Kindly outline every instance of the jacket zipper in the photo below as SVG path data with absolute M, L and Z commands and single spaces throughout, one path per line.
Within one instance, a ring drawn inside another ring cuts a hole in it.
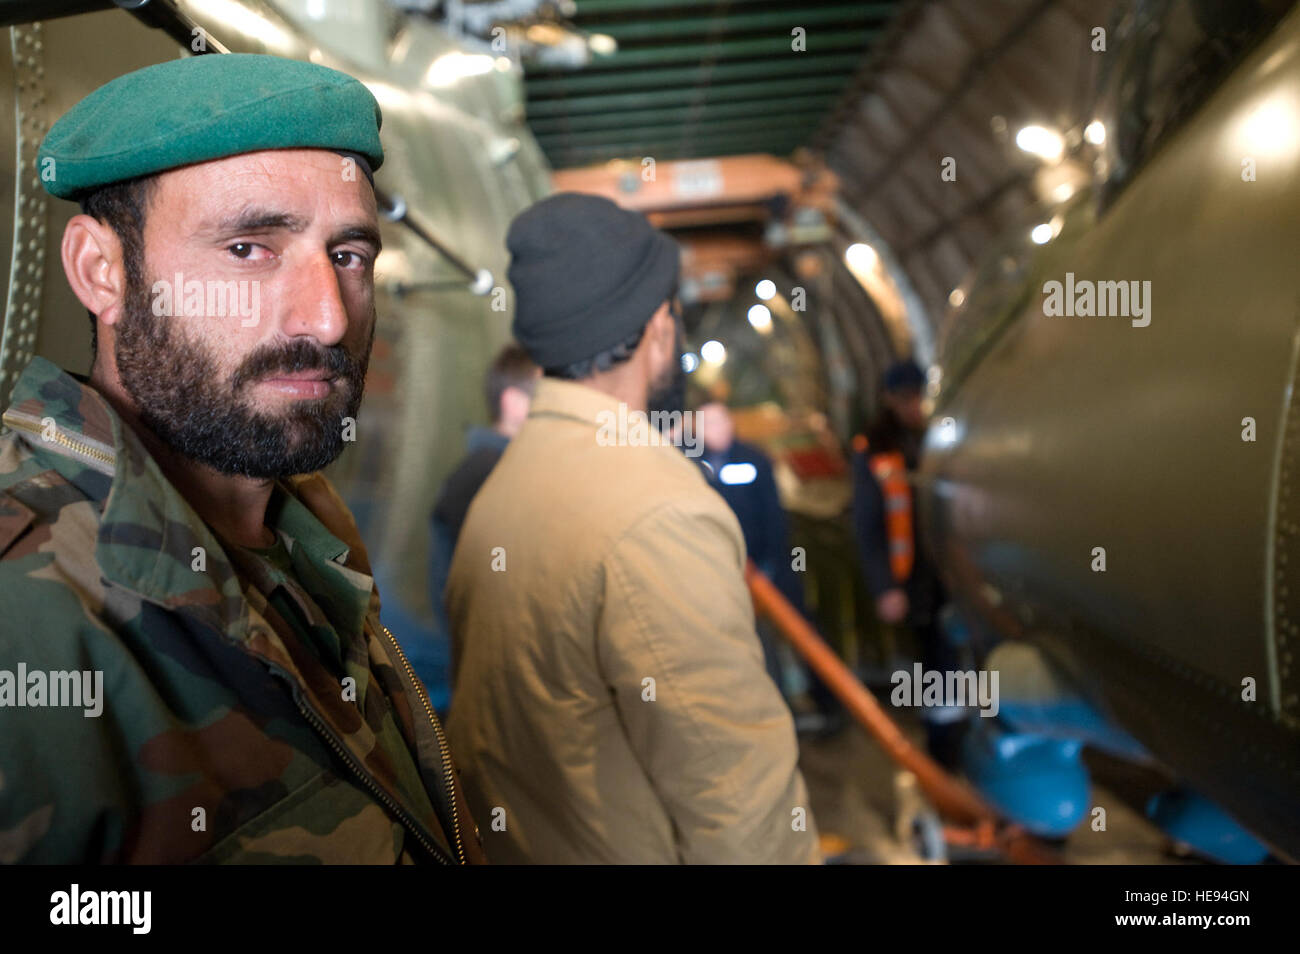
M 268 667 L 289 685 L 298 710 L 328 743 L 338 756 L 380 801 L 387 806 L 419 843 L 441 864 L 450 865 L 454 863 L 442 850 L 423 836 L 415 819 L 378 785 L 364 769 L 358 765 L 343 745 L 338 741 L 333 732 L 317 714 L 307 706 L 294 679 L 281 667 L 267 663 Z
M 115 455 L 106 453 L 81 442 L 64 436 L 60 429 L 56 426 L 53 438 L 47 438 L 44 434 L 42 429 L 25 422 L 10 414 L 5 413 L 2 420 L 5 425 L 15 428 L 40 437 L 42 441 L 52 441 L 61 445 L 76 453 L 107 465 L 115 465 Z
M 396 639 L 387 626 L 380 622 L 380 627 L 387 636 L 418 695 L 437 738 L 443 764 L 445 786 L 451 811 L 453 834 L 459 863 L 464 865 L 465 861 L 454 789 L 454 778 L 450 750 L 423 686 L 415 676 L 414 672 Z

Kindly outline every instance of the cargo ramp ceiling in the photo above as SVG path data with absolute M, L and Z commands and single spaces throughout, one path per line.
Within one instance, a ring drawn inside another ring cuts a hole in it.
M 1107 53 L 1094 49 L 1097 29 L 1113 33 L 1115 14 L 1151 4 L 1116 4 L 1108 0 L 933 0 L 906 8 L 907 30 L 860 74 L 810 140 L 842 183 L 841 230 L 854 219 L 872 229 L 916 289 L 933 327 L 960 298 L 958 288 L 969 272 L 986 258 L 1009 229 L 1031 228 L 1034 211 L 1085 187 L 1091 175 L 1084 135 L 1097 76 Z M 1016 145 L 1017 133 L 1027 126 L 1038 126 L 1062 135 L 1066 161 L 1050 164 Z M 845 230 L 845 240 L 861 238 L 860 232 Z M 951 160 L 949 177 L 942 176 L 944 160 Z
M 649 156 L 659 160 L 760 153 L 786 155 L 809 140 L 871 56 L 897 36 L 900 12 L 912 5 L 904 0 L 873 2 L 763 0 L 577 0 L 568 21 L 580 32 L 600 39 L 608 54 L 595 53 L 582 69 L 533 63 L 525 67 L 527 122 L 555 168 L 580 166 L 628 156 Z
M 832 215 L 838 252 L 857 243 L 868 243 L 907 294 L 910 335 L 885 350 L 929 356 L 935 327 L 949 309 L 952 294 L 1009 230 L 1024 223 L 1051 193 L 1084 188 L 1091 171 L 1066 162 L 1045 173 L 1043 160 L 1016 147 L 1017 130 L 1034 123 L 1081 138 L 1102 56 L 1091 48 L 1094 29 L 1112 29 L 1115 4 L 1106 0 L 897 0 L 881 3 L 704 2 L 700 0 L 577 0 L 565 19 L 585 37 L 613 39 L 617 50 L 603 57 L 595 44 L 583 67 L 525 63 L 526 120 L 553 167 L 563 169 L 629 158 L 679 159 L 760 153 L 787 156 L 805 146 L 837 175 L 841 194 Z M 835 268 L 837 323 L 861 323 L 872 309 L 847 271 Z M 871 378 L 889 354 L 869 358 L 860 347 L 859 370 Z M 803 29 L 805 52 L 792 51 L 793 30 Z M 956 178 L 941 178 L 941 162 L 951 157 Z

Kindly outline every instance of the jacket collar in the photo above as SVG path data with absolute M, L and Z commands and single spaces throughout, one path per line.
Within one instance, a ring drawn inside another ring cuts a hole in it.
M 590 427 L 596 432 L 594 437 L 597 444 L 647 448 L 661 460 L 674 462 L 670 466 L 686 467 L 694 471 L 699 470 L 674 442 L 657 430 L 657 419 L 641 411 L 631 410 L 614 396 L 573 381 L 544 377 L 538 382 L 528 417 L 530 421 L 547 418 L 568 420 Z
M 102 506 L 95 556 L 105 579 L 169 610 L 189 610 L 233 639 L 246 639 L 250 612 L 237 576 L 218 538 L 167 479 L 137 434 L 92 387 L 43 358 L 35 356 L 16 383 L 10 408 L 3 417 L 38 453 L 55 455 L 54 467 Z M 344 543 L 335 533 L 353 536 L 355 529 L 340 502 L 318 474 L 278 482 L 267 518 L 320 562 L 346 566 L 368 578 L 370 571 L 358 539 Z M 77 479 L 86 468 L 112 478 L 107 494 L 94 491 L 104 483 Z M 340 510 L 327 528 L 313 503 Z
M 607 412 L 618 413 L 620 402 L 612 396 L 583 384 L 567 380 L 544 377 L 537 382 L 528 417 L 562 417 L 589 424 L 594 428 L 600 426 L 602 415 Z

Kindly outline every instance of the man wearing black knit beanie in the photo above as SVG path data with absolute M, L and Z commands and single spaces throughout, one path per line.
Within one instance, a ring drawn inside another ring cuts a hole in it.
M 528 418 L 469 508 L 445 593 L 453 637 L 454 683 L 449 729 L 467 795 L 490 861 L 514 863 L 813 863 L 821 860 L 789 711 L 766 671 L 742 574 L 746 553 L 737 520 L 694 465 L 655 428 L 655 412 L 680 412 L 682 329 L 675 302 L 679 263 L 678 246 L 641 217 L 604 198 L 564 192 L 539 202 L 516 218 L 507 237 L 515 297 L 514 337 L 544 370 Z

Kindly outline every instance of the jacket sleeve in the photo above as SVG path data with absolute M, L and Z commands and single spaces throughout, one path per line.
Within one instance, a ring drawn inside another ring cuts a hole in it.
M 765 670 L 741 566 L 744 550 L 734 517 L 717 501 L 716 507 L 660 507 L 625 533 L 606 562 L 605 600 L 597 635 L 597 653 L 631 746 L 673 822 L 681 860 L 688 863 L 812 863 L 820 860 L 816 830 L 799 768 L 792 716 Z
M 854 515 L 854 527 L 864 579 L 873 598 L 900 585 L 895 579 L 890 565 L 888 543 L 884 520 L 884 499 L 879 484 L 869 469 L 865 454 L 853 454 Z
M 0 708 L 0 863 L 87 864 L 117 862 L 123 838 L 130 827 L 131 778 L 117 764 L 128 742 L 115 704 L 124 693 L 114 691 L 123 683 L 110 628 L 89 615 L 70 588 L 45 579 L 19 578 L 0 560 L 0 671 L 12 674 L 25 662 L 28 672 L 100 673 L 94 705 Z

